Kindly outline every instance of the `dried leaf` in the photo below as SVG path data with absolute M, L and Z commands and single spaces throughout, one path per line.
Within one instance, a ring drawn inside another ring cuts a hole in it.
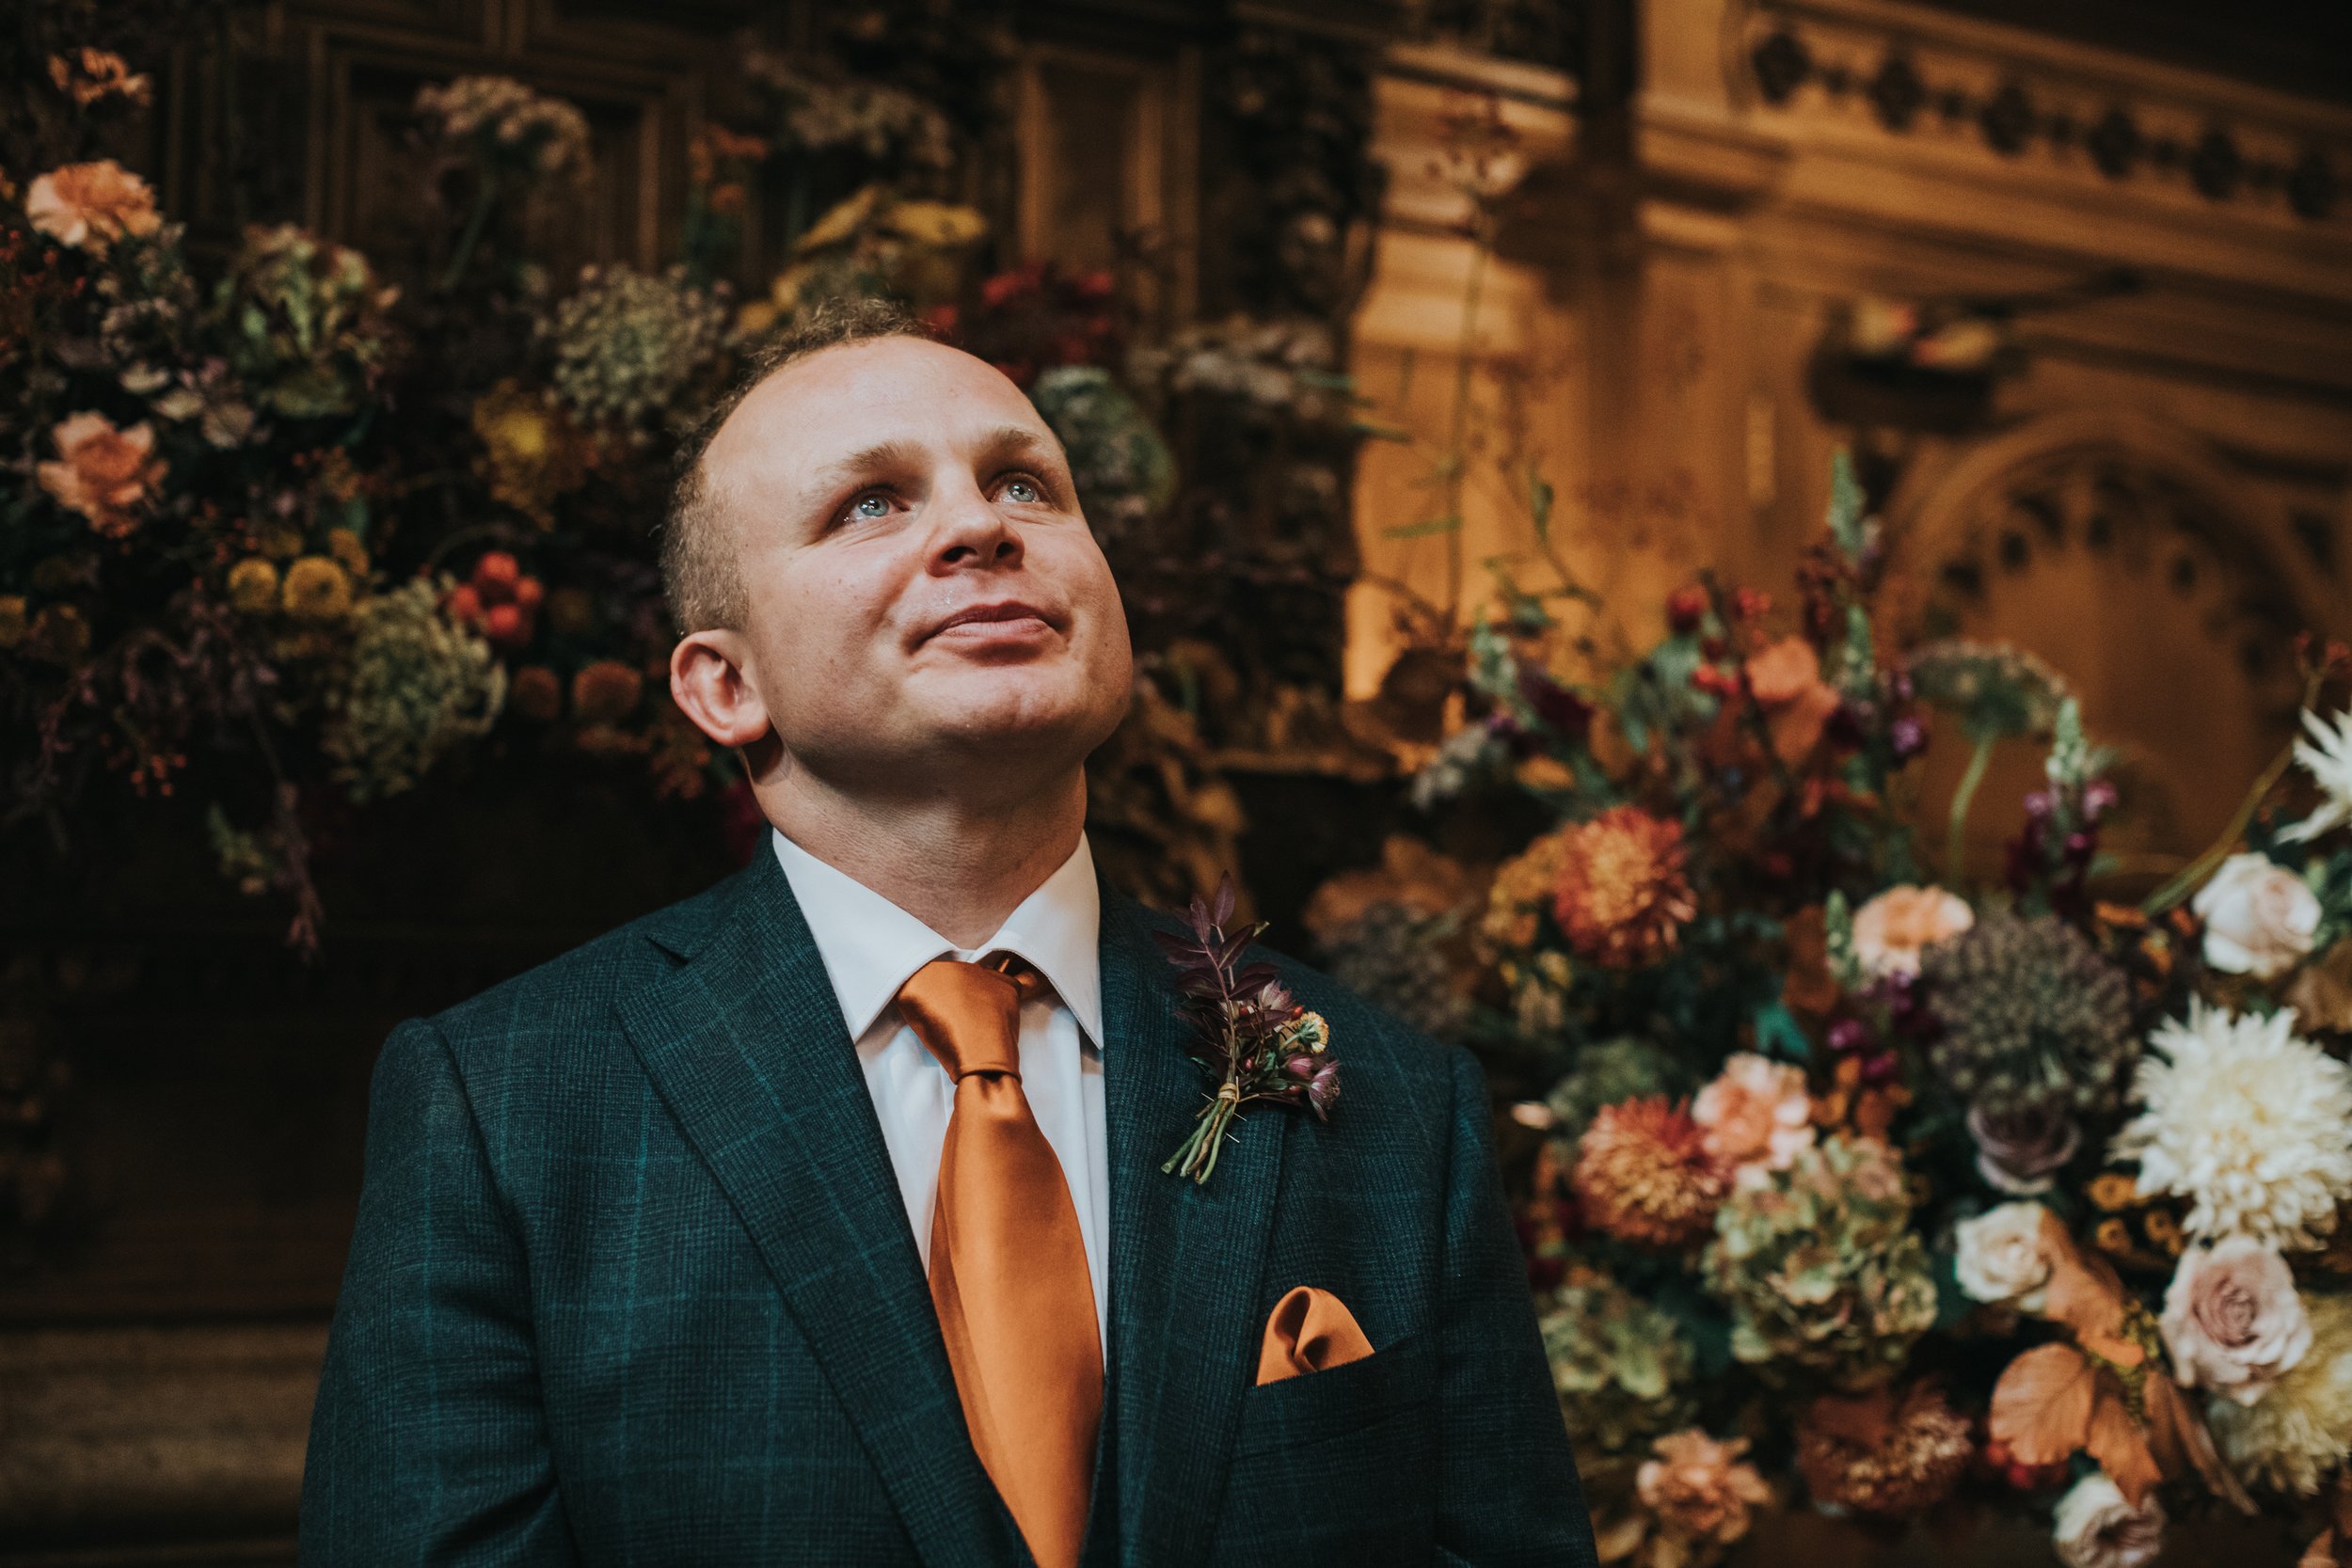
M 2124 1343 L 2118 1335 L 2126 1315 L 2126 1298 L 2118 1275 L 2108 1260 L 2082 1250 L 2060 1219 L 2045 1208 L 2040 1230 L 2041 1250 L 2050 1268 L 2042 1315 L 2070 1328 L 2088 1344 L 2095 1343 L 2099 1354 L 2122 1365 L 2137 1365 L 2138 1355 L 2135 1349 L 2129 1359 L 2107 1354 L 2110 1347 Z
M 2219 1457 L 2202 1416 L 2171 1380 L 2153 1371 L 2143 1384 L 2143 1400 L 2148 1415 L 2149 1434 L 2156 1458 L 2168 1476 L 2179 1478 L 2193 1468 L 2215 1493 L 2249 1516 L 2259 1510 L 2235 1475 Z M 2352 1494 L 2347 1494 L 2343 1512 L 2352 1516 Z
M 2330 1526 L 2315 1539 L 2297 1563 L 2296 1568 L 2352 1568 L 2352 1471 L 2342 1471 L 2330 1499 Z
M 2003 1372 L 1993 1392 L 1988 1423 L 1990 1433 L 2005 1445 L 2018 1461 L 2029 1465 L 2058 1464 L 2086 1445 L 2097 1387 L 2092 1368 L 2074 1346 L 2052 1342 L 2021 1354 Z
M 1597 1560 L 1603 1563 L 1612 1563 L 1630 1558 L 1641 1545 L 1648 1530 L 1650 1521 L 1637 1510 L 1602 1526 L 1596 1532 L 1595 1544 Z
M 2164 1479 L 2145 1433 L 2131 1415 L 2119 1390 L 2100 1380 L 2084 1445 L 2136 1510 L 2140 1507 L 2149 1493 Z

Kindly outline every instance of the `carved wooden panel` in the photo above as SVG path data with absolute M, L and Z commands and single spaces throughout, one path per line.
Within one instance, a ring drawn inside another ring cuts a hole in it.
M 1166 265 L 1166 273 L 1141 278 L 1142 307 L 1187 310 L 1194 291 L 1193 241 L 1197 225 L 1198 52 L 1190 49 L 1127 53 L 1038 44 L 1027 47 L 1022 58 L 1016 131 L 1019 150 L 1018 251 L 1024 260 L 1050 257 L 1073 269 L 1108 268 L 1139 246 Z
M 310 223 L 379 259 L 411 252 L 429 240 L 428 224 L 448 221 L 433 211 L 426 161 L 409 142 L 412 107 L 420 87 L 493 69 L 576 104 L 591 126 L 592 167 L 582 187 L 538 203 L 530 219 L 533 248 L 559 279 L 585 262 L 624 261 L 647 269 L 658 264 L 675 220 L 663 197 L 680 154 L 689 90 L 673 76 L 596 65 L 485 60 L 472 53 L 416 43 L 377 41 L 322 30 L 311 45 L 317 90 L 311 111 L 306 207 Z

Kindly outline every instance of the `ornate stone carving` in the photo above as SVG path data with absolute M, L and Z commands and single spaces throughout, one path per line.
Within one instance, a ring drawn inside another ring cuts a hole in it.
M 1885 5 L 1779 0 L 1754 10 L 1744 61 L 1756 96 L 1772 108 L 1803 113 L 1810 85 L 1833 106 L 1859 87 L 1872 119 L 1886 134 L 1908 136 L 1925 128 L 1930 108 L 1947 128 L 1973 124 L 1985 152 L 2018 159 L 2039 149 L 2049 158 L 2071 161 L 2078 143 L 2098 174 L 2118 181 L 2144 172 L 2178 178 L 2205 200 L 2275 203 L 2308 223 L 2337 216 L 2341 165 L 2352 148 L 2352 132 L 2340 118 L 2287 108 L 2266 95 L 2214 81 L 2206 91 L 2150 72 L 2143 101 L 2112 103 L 2113 64 L 2081 49 L 2020 35 L 2012 47 L 1992 28 L 1938 20 L 1935 13 Z

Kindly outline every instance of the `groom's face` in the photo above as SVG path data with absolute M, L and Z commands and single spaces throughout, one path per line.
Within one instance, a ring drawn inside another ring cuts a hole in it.
M 705 454 L 722 521 L 738 551 L 747 597 L 744 672 L 791 760 L 842 789 L 899 794 L 953 787 L 952 770 L 1073 768 L 1117 726 L 1132 691 L 1130 649 L 1120 594 L 1078 502 L 1063 448 L 1018 388 L 981 359 L 924 339 L 887 338 L 824 350 L 771 374 L 734 412 Z

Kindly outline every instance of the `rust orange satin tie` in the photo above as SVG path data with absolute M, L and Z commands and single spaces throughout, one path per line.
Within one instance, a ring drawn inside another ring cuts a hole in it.
M 953 1105 L 942 1153 L 929 1266 L 930 1283 L 958 1391 L 977 1452 L 1041 1568 L 1074 1568 L 1083 1544 L 1103 1395 L 1103 1362 L 1093 1293 L 1076 1210 L 1060 1163 L 1035 1120 L 1019 1076 L 1019 1011 L 1023 999 L 1044 989 L 1043 977 L 1007 956 L 1007 969 L 941 958 L 923 966 L 898 992 L 902 1018 L 955 1080 Z

